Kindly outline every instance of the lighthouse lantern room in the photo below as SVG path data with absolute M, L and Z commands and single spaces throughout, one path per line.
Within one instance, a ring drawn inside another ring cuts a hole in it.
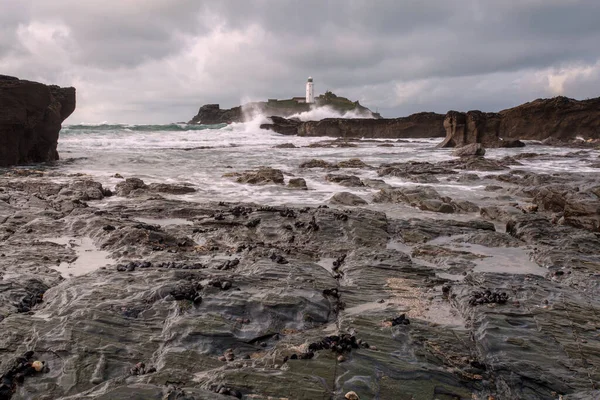
M 311 77 L 309 77 L 307 82 L 306 85 L 306 103 L 314 103 L 314 97 L 313 78 Z

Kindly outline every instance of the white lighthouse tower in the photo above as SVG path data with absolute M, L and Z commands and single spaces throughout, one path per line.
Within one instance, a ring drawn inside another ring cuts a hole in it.
M 309 77 L 307 82 L 306 85 L 306 103 L 314 103 L 314 97 L 313 78 Z

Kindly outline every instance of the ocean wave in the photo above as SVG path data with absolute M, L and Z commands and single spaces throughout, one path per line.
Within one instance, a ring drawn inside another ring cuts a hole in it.
M 197 131 L 211 129 L 220 129 L 228 125 L 225 124 L 205 125 L 177 124 L 140 125 L 120 124 L 74 124 L 72 125 L 66 125 L 61 128 L 65 131 L 81 131 L 83 130 L 88 131 L 92 130 L 95 131 L 112 131 L 119 130 L 144 132 L 167 131 L 175 131 L 179 132 L 192 131 Z

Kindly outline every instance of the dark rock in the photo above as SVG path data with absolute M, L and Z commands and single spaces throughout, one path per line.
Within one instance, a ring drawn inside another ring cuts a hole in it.
M 38 304 L 43 302 L 43 297 L 44 293 L 48 290 L 48 286 L 42 282 L 38 280 L 34 279 L 30 279 L 27 283 L 26 289 L 26 293 L 15 305 L 18 313 L 24 313 L 28 312 Z
M 574 193 L 568 196 L 565 203 L 564 212 L 564 219 L 565 223 L 574 227 L 584 229 L 595 232 L 600 232 L 600 187 L 597 187 L 588 191 L 578 193 Z
M 407 318 L 405 314 L 401 314 L 401 315 L 395 318 L 389 320 L 387 321 L 391 323 L 391 326 L 404 325 L 409 325 L 410 323 L 409 319 Z
M 469 202 L 463 201 L 459 202 L 455 202 L 451 199 L 446 197 L 442 197 L 436 190 L 431 187 L 425 186 L 410 187 L 395 189 L 383 189 L 375 195 L 373 201 L 380 203 L 404 203 L 418 208 L 425 211 L 430 211 L 443 213 L 466 212 L 474 212 L 480 210 L 477 206 Z
M 464 113 L 453 111 L 448 112 L 444 120 L 444 127 L 446 131 L 446 137 L 439 147 L 460 147 L 467 144 L 480 143 L 487 147 L 521 147 L 525 145 L 519 140 L 554 140 L 563 141 L 582 137 L 586 139 L 600 139 L 600 98 L 596 98 L 580 101 L 560 96 L 550 99 L 540 99 L 497 113 L 484 113 L 480 111 L 471 111 Z
M 149 191 L 160 193 L 174 194 L 174 195 L 194 193 L 197 190 L 192 187 L 188 186 L 171 184 L 157 183 L 153 183 L 147 186 Z
M 235 107 L 231 109 L 221 110 L 219 104 L 207 104 L 202 106 L 201 106 L 197 114 L 194 118 L 188 122 L 191 124 L 199 124 L 210 125 L 244 121 L 242 107 Z
M 280 134 L 287 135 L 297 135 L 299 126 L 300 126 L 301 122 L 292 119 L 288 119 L 276 116 L 271 116 L 270 118 L 272 122 L 269 124 L 261 124 L 260 127 L 262 129 L 272 130 Z
M 439 166 L 446 168 L 451 168 L 463 170 L 484 171 L 497 171 L 507 169 L 513 164 L 504 160 L 498 160 L 481 157 L 462 157 L 458 159 L 440 162 Z
M 334 169 L 339 168 L 335 165 L 327 162 L 323 160 L 316 159 L 312 159 L 312 160 L 305 162 L 304 162 L 300 164 L 300 168 L 319 168 Z
M 192 282 L 180 285 L 172 290 L 171 290 L 170 294 L 176 301 L 185 300 L 192 301 L 193 303 L 198 304 L 202 302 L 201 291 L 203 286 L 198 282 Z
M 352 175 L 340 175 L 328 174 L 325 178 L 327 181 L 337 183 L 343 186 L 354 187 L 359 187 L 364 186 L 360 178 L 356 176 Z
M 273 123 L 261 125 L 261 129 L 269 129 L 282 134 L 305 136 L 324 136 L 348 138 L 413 138 L 444 137 L 443 119 L 444 115 L 424 112 L 411 115 L 407 117 L 392 119 L 360 119 L 328 118 L 317 121 L 296 121 L 272 116 Z
M 121 182 L 116 185 L 115 190 L 116 194 L 120 196 L 128 196 L 133 192 L 138 189 L 147 189 L 148 187 L 141 179 L 137 178 L 127 178 L 125 181 Z
M 77 180 L 69 184 L 68 188 L 62 188 L 58 195 L 68 196 L 83 201 L 96 200 L 100 200 L 104 198 L 106 191 L 103 187 L 99 182 L 94 181 L 87 179 L 82 180 Z
M 36 354 L 32 351 L 28 351 L 20 357 L 13 361 L 10 367 L 7 362 L 3 369 L 5 371 L 0 378 L 0 400 L 10 400 L 15 392 L 17 391 L 17 386 L 23 384 L 26 378 L 38 374 L 50 371 L 44 361 L 34 361 L 32 357 Z
M 301 178 L 293 178 L 289 180 L 288 185 L 289 188 L 304 190 L 308 190 L 305 179 Z
M 365 200 L 358 196 L 348 192 L 340 192 L 333 195 L 330 199 L 330 203 L 338 205 L 351 206 L 357 206 L 369 204 Z
M 347 160 L 338 162 L 337 165 L 338 168 L 370 168 L 370 166 L 365 163 L 361 160 L 357 158 Z
M 288 264 L 289 262 L 283 256 L 272 253 L 270 257 L 270 259 L 278 264 Z
M 39 83 L 22 80 L 8 76 L 0 75 L 0 167 L 18 164 L 53 161 L 58 160 L 57 144 L 62 122 L 75 110 L 76 99 L 75 88 L 61 88 L 57 86 L 49 86 Z
M 438 164 L 434 164 L 427 162 L 422 162 L 408 161 L 410 162 L 403 163 L 385 164 L 381 165 L 377 171 L 379 176 L 387 176 L 387 175 L 411 179 L 411 180 L 416 181 L 415 176 L 424 175 L 452 175 L 457 173 L 452 169 Z
M 504 148 L 518 148 L 525 147 L 525 143 L 517 139 L 513 140 L 503 140 L 502 137 L 499 143 L 499 147 Z
M 469 304 L 472 306 L 495 303 L 496 304 L 506 304 L 509 298 L 508 294 L 504 292 L 493 292 L 489 290 L 483 291 L 473 291 L 469 300 Z
M 462 157 L 481 156 L 485 156 L 485 148 L 479 143 L 472 143 L 461 147 L 457 148 L 452 152 L 453 156 Z
M 272 147 L 272 148 L 285 149 L 298 148 L 292 143 L 282 143 L 284 144 L 279 144 Z
M 262 167 L 257 170 L 246 171 L 242 173 L 240 177 L 238 177 L 236 181 L 239 183 L 258 184 L 258 185 L 269 184 L 284 184 L 284 179 L 283 172 L 280 170 L 266 167 Z
M 412 218 L 405 220 L 398 220 L 391 223 L 388 229 L 390 234 L 401 238 L 402 242 L 407 243 L 424 243 L 439 237 L 446 236 L 494 232 L 495 228 L 494 224 L 490 222 L 481 220 L 460 221 L 452 220 L 445 220 L 423 219 Z
M 446 134 L 446 139 L 437 147 L 462 147 L 471 144 L 479 143 L 487 147 L 498 147 L 501 116 L 496 113 L 484 113 L 480 111 L 471 111 L 464 113 L 453 111 L 449 111 L 446 115 L 443 123 Z

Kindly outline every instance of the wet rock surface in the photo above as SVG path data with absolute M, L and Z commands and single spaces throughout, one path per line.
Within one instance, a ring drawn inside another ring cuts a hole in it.
M 332 196 L 329 203 L 340 205 L 347 206 L 359 206 L 368 204 L 368 202 L 359 196 L 348 192 L 339 192 Z
M 322 181 L 328 176 L 346 176 L 367 186 L 351 186 L 343 190 L 372 190 L 371 194 L 338 193 L 328 206 L 300 206 L 221 202 L 195 203 L 182 200 L 179 187 L 148 183 L 131 177 L 108 187 L 85 176 L 53 176 L 47 171 L 6 171 L 0 175 L 0 289 L 0 398 L 5 399 L 147 399 L 259 399 L 278 398 L 301 399 L 432 399 L 520 399 L 595 398 L 600 394 L 596 385 L 600 378 L 600 240 L 597 227 L 597 175 L 570 173 L 549 174 L 525 171 L 499 158 L 486 160 L 502 170 L 484 171 L 465 168 L 465 159 L 432 163 L 414 162 L 373 166 L 357 161 L 313 162 Z M 469 197 L 445 193 L 444 184 L 427 186 L 416 181 L 433 177 L 445 184 L 455 178 L 488 190 Z M 284 183 L 282 173 L 259 174 L 253 169 L 247 178 L 258 183 L 267 176 L 266 183 Z M 93 267 L 85 274 L 64 274 L 83 260 Z M 88 238 L 95 247 L 90 250 L 72 240 Z M 398 216 L 391 207 L 400 207 L 407 212 Z M 399 178 L 407 184 L 394 187 Z M 373 193 L 377 203 L 368 204 Z
M 246 171 L 240 174 L 236 181 L 239 183 L 258 184 L 284 184 L 284 176 L 282 171 L 277 169 L 266 167 L 262 167 L 256 170 Z
M 479 211 L 479 207 L 473 203 L 468 201 L 455 201 L 446 196 L 441 196 L 436 190 L 431 187 L 425 186 L 417 186 L 417 187 L 390 189 L 382 189 L 379 193 L 374 196 L 374 201 L 378 203 L 405 203 L 411 206 L 419 208 L 421 210 L 442 213 L 469 212 L 475 212 Z

